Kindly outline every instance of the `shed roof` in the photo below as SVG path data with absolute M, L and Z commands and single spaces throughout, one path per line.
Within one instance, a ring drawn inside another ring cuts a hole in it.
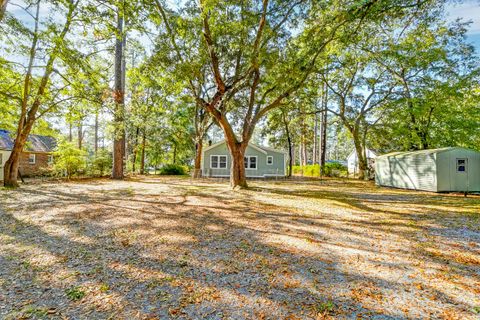
M 474 151 L 465 148 L 457 147 L 446 147 L 442 148 L 430 149 L 414 151 L 398 152 L 393 152 L 379 156 L 377 157 L 383 157 L 400 156 L 404 156 L 422 154 L 429 154 L 440 153 L 448 151 L 457 150 L 465 150 Z
M 44 152 L 46 153 L 53 152 L 57 145 L 55 138 L 48 136 L 37 135 L 31 134 L 28 138 L 27 143 L 26 150 L 32 152 L 40 152 L 38 153 Z M 0 150 L 13 150 L 14 140 L 10 132 L 11 131 L 0 129 Z

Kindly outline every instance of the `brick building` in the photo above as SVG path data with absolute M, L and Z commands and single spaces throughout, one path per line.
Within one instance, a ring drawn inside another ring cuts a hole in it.
M 19 169 L 22 176 L 38 176 L 44 174 L 49 170 L 50 170 L 53 164 L 53 153 L 56 147 L 56 141 L 53 137 L 37 135 L 30 135 L 25 150 L 21 156 Z M 14 142 L 11 132 L 0 129 L 0 180 L 3 180 L 4 166 L 10 155 Z

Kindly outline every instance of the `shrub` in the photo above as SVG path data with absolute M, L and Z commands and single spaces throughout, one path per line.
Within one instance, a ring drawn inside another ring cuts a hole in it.
M 111 153 L 105 149 L 101 149 L 103 150 L 99 150 L 97 156 L 93 159 L 92 164 L 92 174 L 94 175 L 98 175 L 103 176 L 107 170 L 107 173 L 111 171 L 113 159 Z
M 160 175 L 184 175 L 186 174 L 186 170 L 184 166 L 179 165 L 175 164 L 164 165 L 160 170 Z
M 347 176 L 347 168 L 340 163 L 336 162 L 330 162 L 325 164 L 323 176 L 334 177 L 343 177 Z M 293 175 L 302 175 L 308 177 L 320 177 L 320 165 L 308 165 L 306 166 L 293 166 L 292 171 Z
M 71 143 L 67 141 L 64 141 L 59 144 L 57 153 L 55 151 L 55 158 L 54 171 L 61 173 L 65 173 L 68 178 L 77 173 L 84 170 L 86 165 L 86 152 L 82 150 L 77 148 Z

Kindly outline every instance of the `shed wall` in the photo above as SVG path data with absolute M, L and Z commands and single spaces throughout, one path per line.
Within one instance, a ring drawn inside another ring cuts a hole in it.
M 377 185 L 409 189 L 431 191 L 437 192 L 436 153 L 419 153 L 417 154 L 383 156 L 376 159 L 375 179 Z
M 458 148 L 460 149 L 453 149 L 445 152 L 439 153 L 437 157 L 438 173 L 437 177 L 438 179 L 438 192 L 456 191 L 460 192 L 469 191 L 480 191 L 480 153 L 470 150 Z M 457 172 L 457 159 L 468 159 L 467 172 Z

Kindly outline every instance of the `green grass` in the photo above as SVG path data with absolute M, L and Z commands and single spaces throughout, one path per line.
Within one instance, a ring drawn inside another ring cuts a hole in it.
M 82 299 L 86 294 L 87 293 L 78 286 L 74 286 L 64 291 L 69 299 L 73 301 L 77 301 Z

